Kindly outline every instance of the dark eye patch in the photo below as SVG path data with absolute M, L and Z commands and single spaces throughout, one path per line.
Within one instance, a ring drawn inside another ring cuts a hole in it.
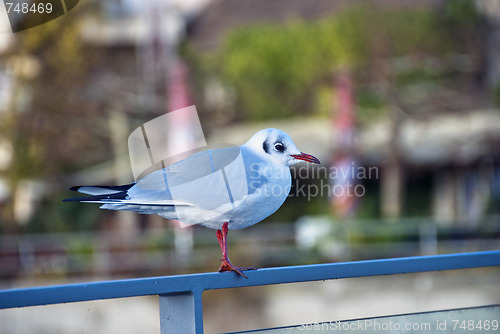
M 265 142 L 264 140 L 263 145 L 263 150 L 267 153 L 269 154 L 269 146 L 266 140 Z

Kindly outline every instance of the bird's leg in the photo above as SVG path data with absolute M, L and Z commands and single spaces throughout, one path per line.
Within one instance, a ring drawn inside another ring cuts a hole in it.
M 221 230 L 217 230 L 217 238 L 223 255 L 221 259 L 222 263 L 218 271 L 220 272 L 229 271 L 233 271 L 242 276 L 248 278 L 247 276 L 243 274 L 242 270 L 254 270 L 258 268 L 246 268 L 236 267 L 232 265 L 228 257 L 227 246 L 228 223 L 226 221 L 223 225 Z
M 226 221 L 223 225 L 221 230 L 217 230 L 217 238 L 223 255 L 221 259 L 222 264 L 221 265 L 218 271 L 220 272 L 229 271 L 234 271 L 240 275 L 246 278 L 247 278 L 241 271 L 240 269 L 232 265 L 228 257 L 227 246 L 228 223 Z

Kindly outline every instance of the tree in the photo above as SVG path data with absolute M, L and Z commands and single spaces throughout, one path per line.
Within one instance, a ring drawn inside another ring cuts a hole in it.
M 454 70 L 449 67 L 450 59 L 456 52 L 477 53 L 477 42 L 465 48 L 458 35 L 466 32 L 468 37 L 480 37 L 479 17 L 468 0 L 460 1 L 449 1 L 441 12 L 430 8 L 414 7 L 396 8 L 376 7 L 368 3 L 354 5 L 327 18 L 311 22 L 296 19 L 282 24 L 263 24 L 240 27 L 229 33 L 217 52 L 198 56 L 195 63 L 200 64 L 206 77 L 219 77 L 223 84 L 235 92 L 236 100 L 234 106 L 239 112 L 234 120 L 260 120 L 298 115 L 320 114 L 330 112 L 324 102 L 331 94 L 334 70 L 346 68 L 355 75 L 361 118 L 374 116 L 373 109 L 385 115 L 392 104 L 398 103 L 397 107 L 411 113 L 416 101 L 407 101 L 408 91 L 418 85 L 425 87 L 427 97 L 441 91 L 435 87 L 455 85 Z M 451 23 L 456 29 L 449 29 Z

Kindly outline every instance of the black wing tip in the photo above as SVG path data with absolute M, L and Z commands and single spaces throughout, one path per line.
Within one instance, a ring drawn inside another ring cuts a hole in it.
M 117 186 L 74 186 L 69 189 L 71 191 L 79 192 L 81 187 L 93 187 L 106 189 L 116 191 L 115 193 L 106 194 L 81 197 L 76 197 L 64 199 L 63 202 L 71 202 L 94 201 L 98 201 L 110 199 L 126 199 L 127 195 L 127 190 L 131 188 L 135 183 L 123 185 Z
M 135 182 L 133 183 L 123 185 L 115 186 L 98 186 L 94 185 L 86 186 L 74 186 L 69 189 L 69 190 L 78 192 L 80 188 L 85 187 L 90 187 L 101 188 L 110 190 L 118 192 L 122 192 L 127 190 L 131 188 L 131 187 L 135 185 Z
M 62 200 L 62 202 L 80 202 L 87 199 L 89 197 L 75 197 L 73 198 L 67 198 Z

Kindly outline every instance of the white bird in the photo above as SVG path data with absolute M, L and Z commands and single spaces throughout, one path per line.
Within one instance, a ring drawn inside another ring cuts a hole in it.
M 290 166 L 301 161 L 320 163 L 318 159 L 311 155 L 299 151 L 289 136 L 281 130 L 271 128 L 259 131 L 241 146 L 202 151 L 194 154 L 185 159 L 150 174 L 132 184 L 117 186 L 77 186 L 70 189 L 93 196 L 66 199 L 65 201 L 77 201 L 103 204 L 100 208 L 114 210 L 130 210 L 145 214 L 156 214 L 165 218 L 179 220 L 182 226 L 197 224 L 217 230 L 217 236 L 223 255 L 219 271 L 234 271 L 246 278 L 242 271 L 255 268 L 234 267 L 229 260 L 227 249 L 227 235 L 229 229 L 240 229 L 256 224 L 272 214 L 283 204 L 290 192 L 291 182 Z

